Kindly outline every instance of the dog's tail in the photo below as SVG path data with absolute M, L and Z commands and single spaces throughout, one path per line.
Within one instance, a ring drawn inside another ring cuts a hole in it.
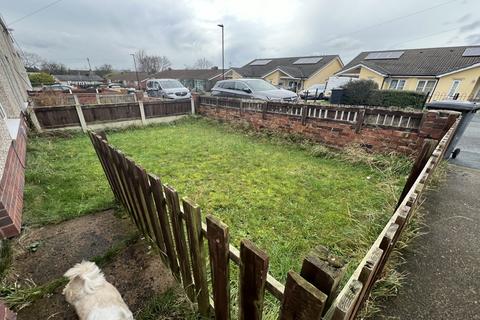
M 84 281 L 84 288 L 86 292 L 90 294 L 94 292 L 96 288 L 102 285 L 105 281 L 104 275 L 95 263 L 87 261 L 83 261 L 77 264 L 66 272 L 64 275 L 66 277 L 70 280 L 72 280 L 77 277 Z

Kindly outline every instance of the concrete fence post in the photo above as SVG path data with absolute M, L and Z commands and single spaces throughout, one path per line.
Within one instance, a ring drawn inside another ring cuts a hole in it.
M 195 106 L 194 95 L 191 95 L 191 114 L 194 115 L 195 113 Z
M 100 98 L 98 94 L 95 95 L 96 99 L 96 103 L 98 104 L 101 104 Z
M 34 126 L 37 131 L 37 132 L 41 133 L 43 130 L 39 122 L 37 117 L 36 116 L 35 110 L 32 106 L 32 108 L 28 108 L 27 111 Z
M 142 123 L 145 127 L 147 124 L 147 118 L 145 116 L 145 107 L 143 105 L 143 101 L 141 100 L 138 101 L 138 106 L 140 109 L 140 116 L 142 119 Z
M 365 117 L 365 110 L 363 109 L 361 110 L 359 110 L 357 116 L 357 120 L 355 126 L 355 132 L 358 133 L 360 132 L 363 125 L 363 124 Z
M 139 100 L 138 103 L 140 111 L 141 119 L 143 125 L 147 125 L 146 120 L 144 106 L 143 101 Z
M 78 99 L 77 95 L 74 95 L 75 105 L 75 106 L 77 113 L 83 132 L 87 132 L 87 126 L 83 113 L 81 106 Z

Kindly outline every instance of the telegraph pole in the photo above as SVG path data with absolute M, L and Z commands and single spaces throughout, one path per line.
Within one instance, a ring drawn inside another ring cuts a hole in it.
M 131 55 L 133 59 L 134 65 L 137 81 L 137 90 L 140 90 L 140 82 L 138 73 L 137 68 L 135 56 L 135 54 L 129 54 Z

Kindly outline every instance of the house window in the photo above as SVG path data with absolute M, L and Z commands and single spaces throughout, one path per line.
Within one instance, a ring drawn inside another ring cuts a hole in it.
M 406 80 L 400 79 L 392 79 L 391 81 L 390 79 L 389 89 L 392 90 L 403 90 L 403 89 L 405 85 Z
M 417 86 L 416 91 L 419 92 L 429 93 L 431 94 L 435 85 L 436 80 L 419 80 Z
M 453 80 L 452 85 L 448 93 L 448 98 L 454 98 L 457 93 L 458 93 L 461 80 Z

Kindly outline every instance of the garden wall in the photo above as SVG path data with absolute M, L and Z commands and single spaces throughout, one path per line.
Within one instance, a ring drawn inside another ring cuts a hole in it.
M 7 238 L 18 235 L 20 233 L 23 202 L 23 196 L 25 169 L 26 149 L 26 143 L 27 137 L 25 121 L 22 120 L 16 140 L 13 140 L 8 152 L 5 167 L 0 182 L 0 238 Z
M 444 111 L 412 112 L 391 110 L 383 108 L 372 108 L 344 106 L 327 106 L 295 104 L 287 104 L 236 99 L 201 96 L 195 98 L 196 113 L 211 118 L 236 123 L 246 122 L 258 130 L 267 130 L 291 134 L 298 134 L 315 141 L 335 147 L 342 147 L 354 143 L 378 152 L 390 152 L 394 151 L 402 154 L 411 155 L 419 151 L 425 138 L 440 140 L 452 125 L 459 113 Z

